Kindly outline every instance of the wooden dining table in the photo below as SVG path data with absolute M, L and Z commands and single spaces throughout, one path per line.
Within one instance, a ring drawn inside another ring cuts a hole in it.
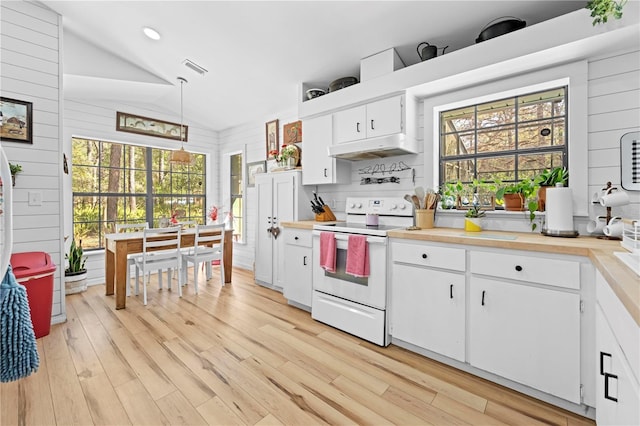
M 126 271 L 128 267 L 127 258 L 128 254 L 141 253 L 143 250 L 143 232 L 131 232 L 129 233 L 115 233 L 105 234 L 105 257 L 106 295 L 113 295 L 115 289 L 115 309 L 123 309 L 126 307 Z M 225 283 L 231 282 L 232 269 L 233 235 L 232 229 L 225 232 L 223 259 L 225 276 L 224 279 Z M 184 229 L 181 234 L 181 248 L 193 246 L 195 241 L 195 229 Z M 220 232 L 216 231 L 211 233 L 212 235 Z M 210 233 L 201 233 L 201 235 L 207 235 Z

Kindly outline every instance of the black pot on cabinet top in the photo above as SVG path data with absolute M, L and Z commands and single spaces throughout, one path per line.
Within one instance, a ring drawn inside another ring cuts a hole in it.
M 490 22 L 482 29 L 479 35 L 476 39 L 476 43 L 491 39 L 522 28 L 526 27 L 526 21 L 512 17 L 505 17 L 499 18 Z M 502 19 L 504 18 L 511 18 L 496 22 L 494 22 L 498 19 Z

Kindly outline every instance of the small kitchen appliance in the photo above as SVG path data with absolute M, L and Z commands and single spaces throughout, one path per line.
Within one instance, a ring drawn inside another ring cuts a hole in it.
M 411 204 L 402 198 L 353 198 L 346 199 L 346 222 L 339 222 L 331 224 L 316 224 L 313 228 L 313 283 L 312 318 L 381 346 L 387 346 L 390 342 L 386 310 L 389 273 L 387 269 L 387 262 L 389 254 L 388 231 L 392 229 L 405 228 L 413 224 L 413 213 Z M 366 237 L 369 256 L 369 273 L 367 277 L 352 276 L 346 272 L 346 261 L 348 254 L 348 241 L 350 235 L 362 235 Z M 322 232 L 332 233 L 336 241 L 336 266 L 334 272 L 330 272 L 320 267 L 320 236 Z M 374 215 L 377 215 L 378 225 L 366 225 Z

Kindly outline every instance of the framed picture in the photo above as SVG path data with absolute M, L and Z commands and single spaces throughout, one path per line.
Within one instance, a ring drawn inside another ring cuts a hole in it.
M 266 143 L 267 159 L 272 159 L 276 157 L 279 152 L 279 121 L 280 120 L 276 119 L 265 124 Z
M 293 144 L 302 142 L 302 123 L 300 120 L 295 122 L 283 125 L 283 145 Z
M 0 140 L 3 141 L 33 144 L 32 132 L 33 128 L 32 103 L 24 101 L 2 97 L 0 97 Z
M 255 187 L 255 174 L 266 173 L 266 161 L 256 161 L 258 162 L 248 163 L 247 166 L 247 187 Z
M 116 130 L 126 132 L 144 135 L 159 137 L 181 141 L 181 124 L 164 121 L 127 113 L 117 112 L 116 125 Z M 188 126 L 182 124 L 183 132 L 183 141 L 188 142 Z

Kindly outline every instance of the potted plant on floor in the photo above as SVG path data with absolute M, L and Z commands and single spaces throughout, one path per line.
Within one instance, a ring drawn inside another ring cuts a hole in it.
M 65 270 L 65 294 L 72 294 L 85 291 L 87 287 L 86 283 L 87 271 L 85 267 L 86 257 L 83 258 L 82 239 L 77 246 L 74 238 L 72 240 L 69 251 L 70 252 L 64 256 L 68 261 L 68 266 Z
M 480 208 L 477 204 L 473 204 L 465 213 L 465 224 L 464 229 L 468 232 L 478 232 L 482 230 L 482 219 L 485 215 L 485 211 L 480 209 Z
M 557 167 L 550 170 L 546 169 L 533 180 L 539 186 L 538 193 L 538 211 L 545 211 L 546 201 L 546 190 L 550 187 L 555 187 L 557 183 L 561 183 L 564 187 L 568 181 L 569 174 L 567 169 L 564 167 Z

